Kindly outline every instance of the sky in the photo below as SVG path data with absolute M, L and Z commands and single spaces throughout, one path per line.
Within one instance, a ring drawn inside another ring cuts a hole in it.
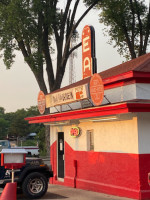
M 0 59 L 0 107 L 3 107 L 5 110 L 5 112 L 14 112 L 19 109 L 25 108 L 29 108 L 31 106 L 37 106 L 37 99 L 39 88 L 37 84 L 34 76 L 28 66 L 24 61 L 23 57 L 21 53 L 17 52 L 17 55 L 14 64 L 8 71 L 3 63 L 2 59 Z M 91 25 L 95 28 L 96 40 L 96 46 L 97 68 L 97 72 L 100 72 L 122 63 L 125 59 L 118 54 L 117 50 L 107 43 L 108 41 L 108 37 L 104 37 L 103 30 L 104 26 L 98 22 L 98 15 L 99 11 L 91 10 L 81 23 L 79 27 L 78 26 L 78 31 L 80 36 L 79 41 L 81 40 L 81 34 L 83 29 L 85 25 Z M 82 80 L 82 54 L 81 52 L 82 48 L 80 47 L 76 52 L 77 56 L 74 61 L 75 73 L 76 81 Z M 65 75 L 63 80 L 62 87 L 68 85 L 69 85 L 69 64 L 67 64 L 67 68 L 65 72 Z M 82 3 L 79 7 L 78 16 L 80 16 L 85 8 Z M 55 55 L 54 58 L 55 61 Z

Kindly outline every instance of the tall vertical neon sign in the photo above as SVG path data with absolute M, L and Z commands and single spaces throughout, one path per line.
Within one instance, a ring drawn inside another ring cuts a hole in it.
M 82 33 L 82 78 L 84 79 L 90 77 L 95 73 L 97 73 L 97 66 L 95 52 L 95 31 L 93 27 L 94 26 L 90 26 L 86 25 L 83 30 Z

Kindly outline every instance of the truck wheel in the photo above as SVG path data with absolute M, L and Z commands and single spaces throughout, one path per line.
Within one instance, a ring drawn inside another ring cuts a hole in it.
M 31 173 L 27 176 L 23 182 L 22 187 L 23 192 L 26 197 L 33 199 L 42 197 L 46 192 L 48 187 L 48 182 L 46 177 L 42 174 L 37 172 L 32 172 L 34 173 Z

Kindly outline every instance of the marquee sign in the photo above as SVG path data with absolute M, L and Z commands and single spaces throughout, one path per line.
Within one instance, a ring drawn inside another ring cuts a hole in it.
M 84 79 L 88 77 L 93 76 L 91 75 L 97 72 L 96 60 L 95 55 L 95 32 L 93 27 L 91 26 L 86 25 L 83 30 L 82 33 L 82 71 L 83 79 Z
M 55 93 L 50 94 L 46 95 L 46 106 L 47 108 L 56 106 L 60 105 L 67 104 L 77 101 L 81 100 L 86 99 L 89 97 L 88 89 L 88 85 L 87 84 L 83 84 L 85 85 L 82 85 L 72 88 Z
M 45 95 L 43 92 L 44 91 L 40 91 L 38 95 L 38 109 L 40 113 L 40 114 L 44 114 L 46 106 L 46 102 Z

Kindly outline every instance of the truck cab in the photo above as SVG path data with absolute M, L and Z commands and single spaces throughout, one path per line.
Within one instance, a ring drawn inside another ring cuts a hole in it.
M 0 153 L 1 151 L 1 150 L 5 148 L 6 149 L 12 148 L 11 147 L 9 140 L 0 140 Z

